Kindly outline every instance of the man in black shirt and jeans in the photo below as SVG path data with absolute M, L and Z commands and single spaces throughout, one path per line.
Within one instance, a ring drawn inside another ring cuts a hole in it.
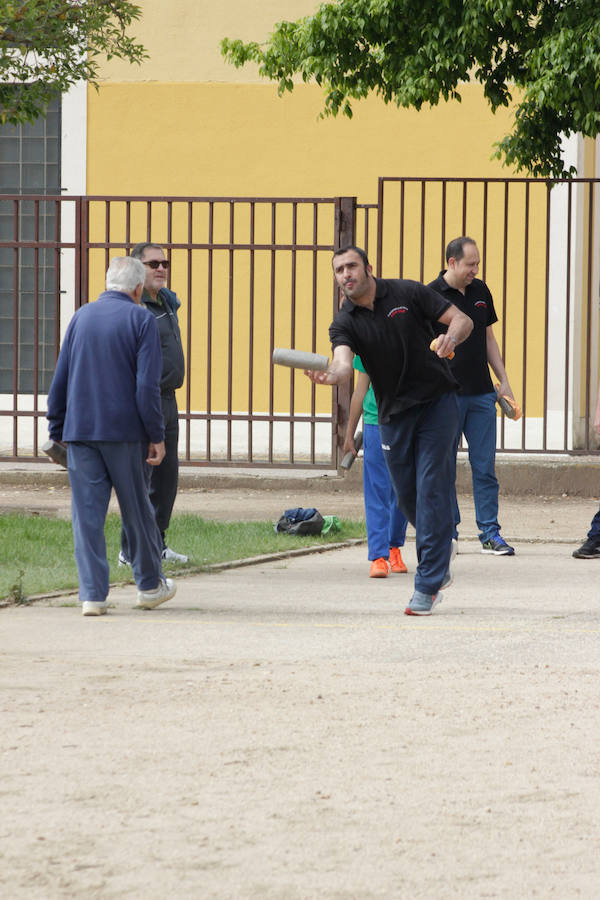
M 449 567 L 453 526 L 453 454 L 458 415 L 455 393 L 458 386 L 445 360 L 473 329 L 471 320 L 439 295 L 417 282 L 397 279 L 375 279 L 364 250 L 347 245 L 334 253 L 333 268 L 336 281 L 347 297 L 330 327 L 333 358 L 327 370 L 306 372 L 313 383 L 338 384 L 350 379 L 354 354 L 358 354 L 371 381 L 377 401 L 382 448 L 401 511 L 415 528 L 418 564 L 415 575 L 413 596 L 405 610 L 406 615 L 429 615 L 441 598 L 440 588 L 450 583 Z M 434 352 L 429 348 L 435 332 L 432 324 L 439 321 L 448 326 L 447 333 L 440 336 Z
M 165 456 L 160 466 L 153 468 L 149 474 L 149 493 L 162 539 L 162 559 L 169 562 L 186 563 L 189 557 L 177 552 L 166 544 L 166 535 L 178 489 L 178 448 L 179 426 L 178 411 L 175 392 L 183 383 L 185 375 L 185 363 L 177 315 L 180 302 L 175 293 L 166 288 L 168 261 L 161 246 L 149 242 L 136 245 L 130 255 L 140 260 L 147 270 L 141 302 L 155 317 L 159 330 L 162 356 L 161 403 L 165 429 Z M 128 565 L 130 558 L 126 537 L 122 530 L 119 565 Z
M 462 345 L 449 365 L 460 386 L 457 396 L 459 411 L 459 420 L 455 443 L 456 450 L 462 433 L 466 437 L 471 468 L 476 519 L 483 553 L 510 557 L 516 551 L 501 537 L 498 519 L 498 504 L 499 486 L 495 471 L 496 445 L 496 394 L 489 372 L 490 365 L 499 381 L 498 393 L 513 398 L 512 392 L 497 342 L 493 332 L 493 325 L 497 320 L 491 293 L 484 282 L 476 278 L 480 260 L 478 248 L 472 238 L 462 236 L 451 241 L 446 248 L 447 267 L 429 286 L 471 318 L 474 326 L 470 336 Z M 454 500 L 455 516 L 454 538 L 458 539 L 459 509 L 455 496 Z M 445 331 L 444 325 L 438 325 L 436 331 Z

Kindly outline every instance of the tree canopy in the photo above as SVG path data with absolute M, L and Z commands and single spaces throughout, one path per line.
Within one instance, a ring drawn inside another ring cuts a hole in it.
M 324 115 L 352 114 L 352 103 L 374 92 L 386 102 L 419 110 L 423 104 L 436 105 L 440 100 L 459 99 L 461 83 L 478 81 L 492 110 L 514 103 L 514 127 L 495 147 L 495 156 L 520 171 L 524 170 L 536 176 L 562 177 L 574 174 L 573 167 L 566 171 L 561 155 L 561 136 L 577 133 L 594 138 L 600 131 L 600 3 L 596 0 L 337 0 L 321 4 L 314 14 L 292 22 L 278 22 L 265 44 L 226 39 L 220 45 L 225 58 L 238 67 L 250 61 L 258 63 L 260 75 L 278 82 L 280 94 L 294 89 L 294 75 L 321 85 L 325 92 Z
M 126 0 L 0 0 L 0 123 L 21 124 L 44 114 L 48 102 L 58 93 L 66 91 L 74 84 L 83 79 L 95 84 L 102 60 L 116 57 L 139 63 L 146 55 L 143 47 L 126 34 L 126 30 L 141 14 L 140 8 Z

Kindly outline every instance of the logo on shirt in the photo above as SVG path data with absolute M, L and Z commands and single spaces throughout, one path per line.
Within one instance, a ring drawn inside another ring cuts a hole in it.
M 477 309 L 487 309 L 487 303 L 483 300 L 479 300 L 475 302 L 474 307 Z
M 405 306 L 401 306 L 391 309 L 387 314 L 389 318 L 393 318 L 398 315 L 407 313 L 409 309 Z

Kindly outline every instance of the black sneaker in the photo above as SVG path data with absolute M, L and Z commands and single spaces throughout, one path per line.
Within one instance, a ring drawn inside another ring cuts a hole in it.
M 497 534 L 492 538 L 482 544 L 482 553 L 497 555 L 514 555 L 515 551 L 513 547 L 509 546 L 499 534 Z
M 594 539 L 588 538 L 578 549 L 573 552 L 573 558 L 589 559 L 600 558 L 600 542 Z

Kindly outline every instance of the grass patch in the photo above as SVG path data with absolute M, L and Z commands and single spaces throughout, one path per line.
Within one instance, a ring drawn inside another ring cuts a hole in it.
M 13 602 L 24 603 L 28 596 L 77 588 L 78 580 L 74 557 L 71 522 L 31 515 L 10 514 L 0 516 L 0 598 Z M 176 550 L 187 554 L 190 561 L 185 570 L 199 570 L 216 563 L 316 545 L 325 545 L 353 538 L 364 538 L 366 534 L 364 521 L 341 520 L 342 531 L 333 534 L 301 537 L 274 533 L 272 522 L 218 522 L 205 520 L 198 516 L 188 514 L 173 516 L 168 535 L 169 542 Z M 105 530 L 111 582 L 132 580 L 130 570 L 117 565 L 121 524 L 119 515 L 109 514 Z M 176 573 L 182 567 L 168 563 L 164 568 L 166 573 Z

